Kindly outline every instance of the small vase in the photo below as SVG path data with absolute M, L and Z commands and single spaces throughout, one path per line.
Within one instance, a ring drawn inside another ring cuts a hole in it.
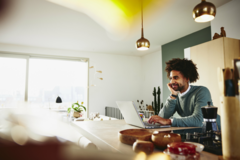
M 80 116 L 81 112 L 77 112 L 75 110 L 73 113 L 73 117 L 78 118 L 81 116 L 81 114 Z

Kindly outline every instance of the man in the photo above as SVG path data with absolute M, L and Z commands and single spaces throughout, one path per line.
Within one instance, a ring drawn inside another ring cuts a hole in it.
M 211 96 L 209 91 L 206 87 L 200 86 L 193 86 L 188 83 L 196 82 L 199 77 L 196 66 L 191 60 L 183 59 L 173 59 L 165 63 L 167 64 L 165 69 L 167 73 L 168 78 L 170 79 L 170 83 L 167 84 L 168 88 L 171 93 L 166 102 L 164 106 L 158 115 L 151 116 L 148 121 L 150 123 L 159 123 L 165 125 L 171 125 L 174 127 L 202 127 L 203 117 L 201 107 L 206 106 L 208 101 L 212 103 Z M 180 116 L 179 118 L 173 117 L 173 119 L 169 119 L 176 111 Z

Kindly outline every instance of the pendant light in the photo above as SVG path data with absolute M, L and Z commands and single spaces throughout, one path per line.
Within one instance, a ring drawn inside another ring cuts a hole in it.
M 148 50 L 150 46 L 150 44 L 149 40 L 148 40 L 144 38 L 143 25 L 143 7 L 142 0 L 141 1 L 141 19 L 142 23 L 141 34 L 141 38 L 137 40 L 136 45 L 137 50 Z
M 193 10 L 193 17 L 196 23 L 197 22 L 201 23 L 206 22 L 208 22 L 214 19 L 216 14 L 216 7 L 214 6 L 215 5 L 209 2 L 206 2 L 206 0 L 202 0 L 202 2 L 196 6 L 195 7 Z

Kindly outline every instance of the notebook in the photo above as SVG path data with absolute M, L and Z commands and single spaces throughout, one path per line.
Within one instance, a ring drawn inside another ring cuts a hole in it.
M 171 127 L 171 125 L 158 125 L 150 124 L 147 122 L 143 122 L 135 105 L 133 101 L 116 101 L 117 105 L 121 112 L 123 116 L 126 123 L 132 125 L 139 127 L 148 129 L 159 128 L 164 128 Z

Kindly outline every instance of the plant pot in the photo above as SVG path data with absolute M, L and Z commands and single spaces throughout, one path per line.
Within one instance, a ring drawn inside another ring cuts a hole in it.
M 74 111 L 73 113 L 73 117 L 77 118 L 81 117 L 81 114 L 80 116 L 81 112 L 78 112 Z

